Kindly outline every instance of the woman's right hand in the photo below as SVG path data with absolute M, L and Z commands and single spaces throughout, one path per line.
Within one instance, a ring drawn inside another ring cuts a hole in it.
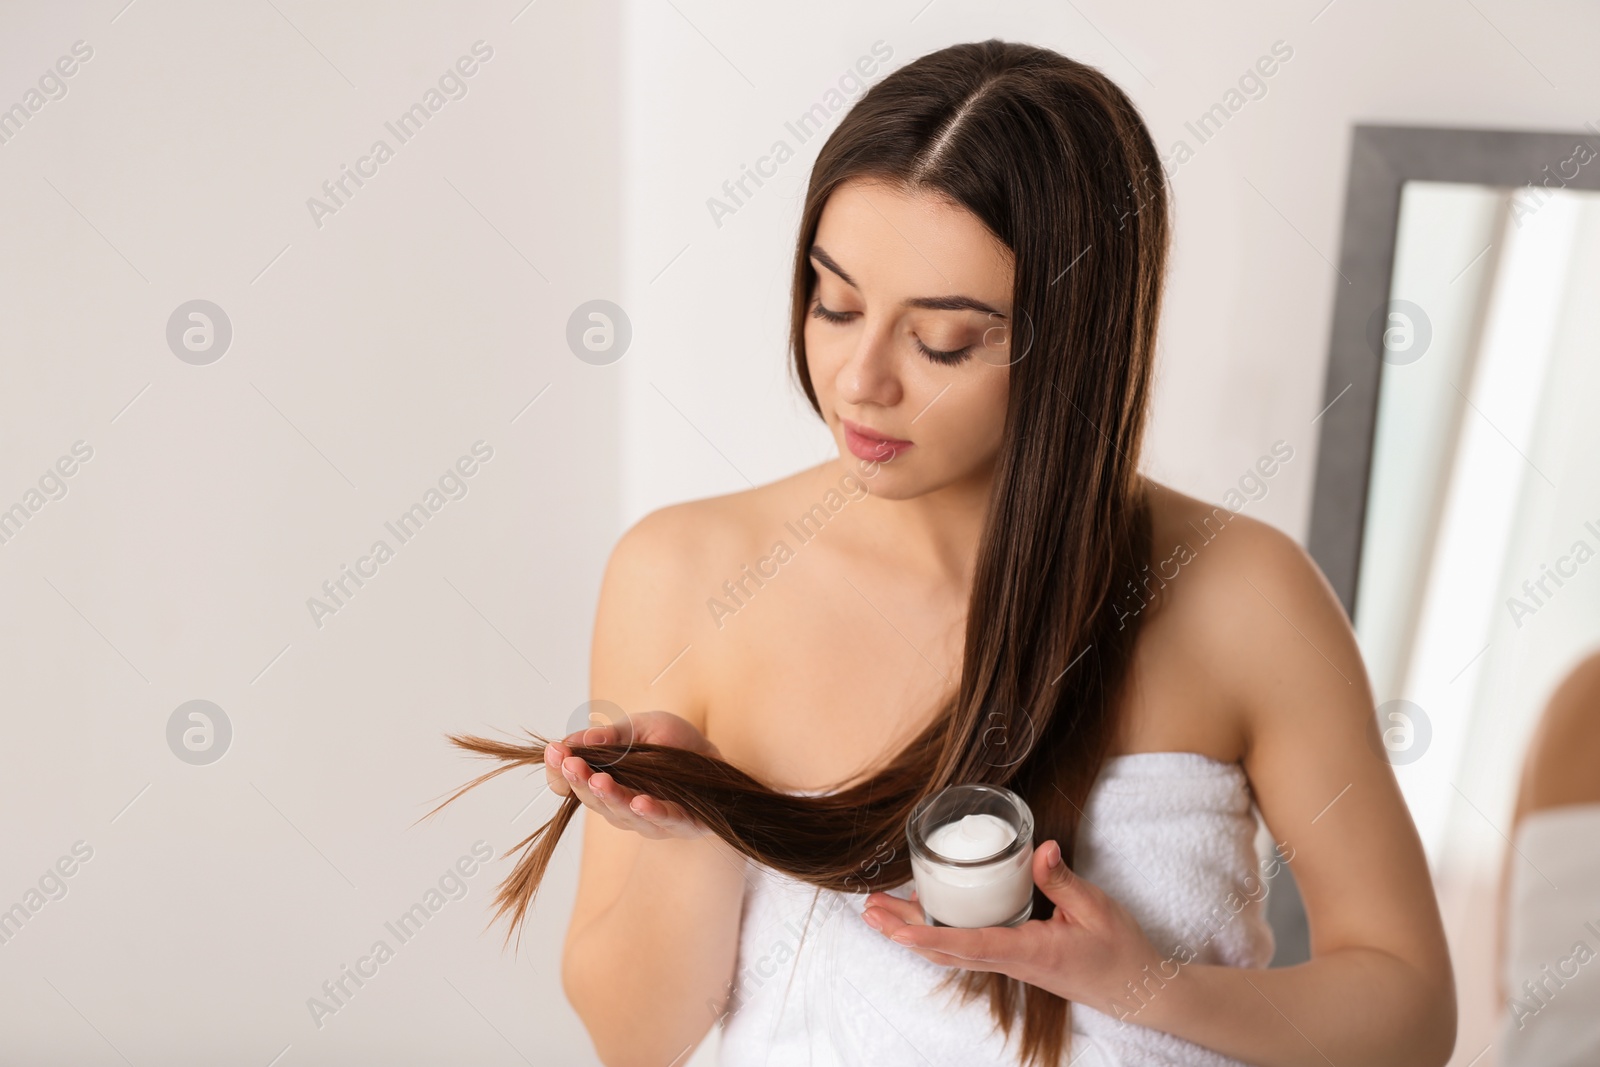
M 663 711 L 648 711 L 625 717 L 620 723 L 587 727 L 545 747 L 545 762 L 548 787 L 559 796 L 577 795 L 584 805 L 607 819 L 613 825 L 652 838 L 699 838 L 710 832 L 679 805 L 625 788 L 604 770 L 594 771 L 584 759 L 571 754 L 571 744 L 653 743 L 677 747 L 721 758 L 719 750 L 692 724 L 678 715 Z

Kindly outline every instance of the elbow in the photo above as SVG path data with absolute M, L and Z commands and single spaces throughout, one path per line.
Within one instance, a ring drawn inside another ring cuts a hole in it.
M 598 1059 L 608 1067 L 619 1067 L 622 1061 L 617 1058 L 615 1049 L 603 1047 L 601 1038 L 609 1029 L 603 1025 L 596 1025 L 601 1021 L 594 1018 L 586 992 L 591 988 L 588 974 L 578 964 L 578 954 L 573 952 L 569 943 L 561 959 L 560 976 L 563 995 L 591 1037 Z
M 1416 1012 L 1415 1047 L 1407 1062 L 1425 1067 L 1445 1067 L 1452 1057 L 1458 1038 L 1458 1010 L 1453 978 L 1447 965 L 1430 976 L 1420 972 L 1418 987 L 1421 994 Z
M 589 1035 L 596 1059 L 605 1067 L 659 1067 L 668 1060 L 651 1040 L 650 1028 L 631 1027 L 613 1014 L 619 1006 L 615 991 L 608 997 L 606 991 L 606 976 L 580 964 L 579 955 L 569 950 L 562 955 L 561 982 L 564 995 Z
M 1442 1025 L 1430 1028 L 1426 1036 L 1419 1038 L 1418 1059 L 1406 1061 L 1421 1067 L 1445 1067 L 1450 1062 L 1456 1043 L 1457 1034 L 1452 1012 L 1452 1019 L 1448 1028 Z
M 569 1005 L 581 1015 L 577 993 L 578 987 L 578 981 L 573 963 L 573 956 L 568 952 L 563 955 L 560 968 L 560 981 L 563 994 Z
M 647 1044 L 641 1047 L 638 1034 L 633 1035 L 633 1040 L 629 1043 L 626 1027 L 612 1027 L 588 1028 L 596 1057 L 603 1067 L 662 1067 L 670 1062 L 675 1065 L 687 1059 L 688 1048 L 680 1051 L 675 1059 L 666 1049 Z
M 1371 957 L 1362 982 L 1369 999 L 1369 1009 L 1378 1008 L 1377 1015 L 1384 1020 L 1381 1026 L 1367 1033 L 1361 1043 L 1369 1062 L 1387 1067 L 1446 1067 L 1453 1055 L 1458 1037 L 1458 1009 L 1454 978 L 1447 952 L 1410 959 L 1379 948 Z
M 1444 1067 L 1451 1059 L 1457 1042 L 1458 1028 L 1457 1006 L 1453 995 L 1443 999 L 1434 1013 L 1433 1025 L 1429 1027 L 1425 1057 L 1426 1063 Z
M 665 1060 L 642 1057 L 636 1049 L 622 1049 L 598 1041 L 594 1042 L 596 1055 L 603 1067 L 661 1067 Z
M 591 998 L 587 995 L 593 987 L 593 978 L 588 969 L 579 964 L 580 954 L 573 951 L 570 942 L 562 957 L 560 972 L 562 991 L 567 1001 L 592 1036 L 597 1032 L 597 1024 L 601 1021 L 594 1018 Z M 613 1061 L 605 1059 L 609 1066 Z

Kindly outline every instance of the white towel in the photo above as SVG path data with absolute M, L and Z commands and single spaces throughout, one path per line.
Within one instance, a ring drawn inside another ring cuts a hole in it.
M 1507 897 L 1505 988 L 1509 999 L 1496 1048 L 1500 1067 L 1589 1067 L 1600 1062 L 1600 804 L 1580 804 L 1540 810 L 1526 816 L 1516 832 Z
M 935 988 L 948 970 L 874 932 L 861 917 L 865 895 L 821 891 L 759 865 L 749 864 L 734 992 L 720 1038 L 717 1067 L 977 1067 L 1017 1063 L 1018 1024 L 1008 1044 L 991 1021 L 986 997 L 963 1005 L 954 989 L 940 997 Z M 1265 888 L 1254 843 L 1257 825 L 1243 769 L 1192 753 L 1162 752 L 1117 757 L 1107 763 L 1088 800 L 1073 869 L 1123 902 L 1162 952 L 1201 962 L 1254 967 L 1268 963 L 1274 947 L 1264 908 Z M 1074 1004 L 1072 1067 L 1232 1067 L 1236 1061 L 1173 1036 Z M 1143 997 L 1160 996 L 1158 977 L 1145 983 Z M 891 892 L 909 899 L 910 883 Z M 1130 992 L 1129 1013 L 1140 1005 Z

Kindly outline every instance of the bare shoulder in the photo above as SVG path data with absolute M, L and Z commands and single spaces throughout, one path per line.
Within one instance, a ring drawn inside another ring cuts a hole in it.
M 1580 661 L 1563 679 L 1552 694 L 1531 739 L 1525 761 L 1519 803 L 1520 814 L 1562 805 L 1600 802 L 1600 779 L 1593 770 L 1600 757 L 1600 649 Z
M 613 550 L 607 568 L 608 579 L 613 573 L 634 592 L 670 591 L 696 585 L 697 581 L 722 572 L 728 563 L 745 558 L 752 546 L 760 546 L 775 517 L 783 514 L 787 502 L 801 498 L 823 471 L 826 464 L 809 468 L 770 483 L 735 492 L 676 503 L 649 512 L 626 530 Z
M 1208 575 L 1214 582 L 1219 576 L 1237 573 L 1244 560 L 1258 559 L 1261 565 L 1291 580 L 1295 577 L 1321 579 L 1320 573 L 1297 541 L 1277 527 L 1243 513 L 1193 497 L 1146 478 L 1151 506 L 1152 549 L 1158 559 L 1171 557 L 1187 571 L 1191 563 L 1198 564 L 1191 573 Z
M 672 504 L 647 513 L 624 532 L 612 550 L 605 569 L 596 612 L 590 679 L 591 699 L 609 699 L 627 709 L 672 711 L 705 728 L 706 679 L 697 673 L 696 657 L 688 654 L 709 625 L 704 602 L 724 577 L 758 554 L 766 533 L 789 500 L 802 493 L 821 468 L 811 468 L 771 483 L 741 491 Z
M 1305 549 L 1287 533 L 1264 521 L 1148 481 L 1150 489 L 1153 570 L 1164 583 L 1160 591 L 1162 624 L 1186 649 L 1186 659 L 1206 664 L 1213 683 L 1223 687 L 1249 735 L 1258 736 L 1293 708 L 1302 730 L 1306 714 L 1345 719 L 1344 725 L 1363 726 L 1371 711 L 1370 692 L 1353 631 L 1333 589 Z

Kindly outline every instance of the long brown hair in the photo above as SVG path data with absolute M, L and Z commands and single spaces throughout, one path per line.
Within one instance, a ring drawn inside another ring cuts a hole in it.
M 571 746 L 572 751 L 626 787 L 681 806 L 741 854 L 818 887 L 854 893 L 890 889 L 911 880 L 905 822 L 918 800 L 951 784 L 1004 784 L 1024 797 L 1035 817 L 1035 842 L 1056 839 L 1070 861 L 1082 807 L 1115 739 L 1117 702 L 1127 675 L 1140 616 L 1116 609 L 1116 593 L 1131 587 L 1150 553 L 1148 502 L 1138 470 L 1168 243 L 1167 191 L 1158 152 L 1131 100 L 1101 72 L 1048 49 L 990 39 L 943 48 L 896 70 L 864 94 L 824 144 L 812 172 L 796 246 L 790 335 L 797 381 L 820 416 L 807 365 L 803 327 L 816 278 L 808 256 L 824 204 L 838 184 L 853 178 L 889 181 L 946 198 L 975 214 L 1014 255 L 1011 374 L 1003 437 L 971 589 L 959 690 L 925 729 L 868 778 L 818 796 L 780 793 L 723 760 L 667 746 L 638 743 Z M 1001 973 L 951 970 L 968 999 L 988 992 L 992 1015 L 1008 1038 L 1020 1014 L 1022 1063 L 1057 1064 L 1069 1046 L 1066 1001 Z M 522 853 L 496 898 L 516 930 L 580 801 L 569 795 L 551 819 L 512 849 Z M 546 738 L 529 732 L 530 744 L 450 734 L 453 744 L 501 763 L 446 799 L 515 767 L 540 768 Z M 1035 917 L 1049 917 L 1054 905 L 1035 889 Z

